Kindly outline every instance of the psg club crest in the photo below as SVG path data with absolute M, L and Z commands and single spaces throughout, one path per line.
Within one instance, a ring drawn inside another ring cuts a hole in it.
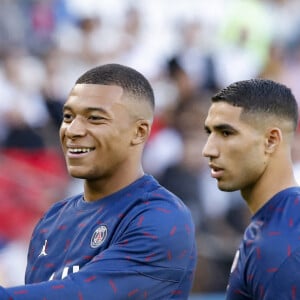
M 92 248 L 96 248 L 100 246 L 105 240 L 107 236 L 107 227 L 104 225 L 102 225 L 98 227 L 93 234 L 90 244 Z

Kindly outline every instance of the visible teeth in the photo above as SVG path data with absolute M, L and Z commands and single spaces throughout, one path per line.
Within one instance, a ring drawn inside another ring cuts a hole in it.
M 69 150 L 71 151 L 69 152 L 78 153 L 86 153 L 92 151 L 92 149 L 90 148 L 74 148 Z

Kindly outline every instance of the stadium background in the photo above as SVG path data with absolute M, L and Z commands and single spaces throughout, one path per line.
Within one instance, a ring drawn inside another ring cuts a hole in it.
M 58 140 L 57 132 L 61 116 L 61 107 L 76 78 L 87 69 L 95 65 L 110 62 L 122 63 L 133 67 L 145 74 L 151 82 L 155 90 L 157 105 L 154 127 L 144 155 L 145 171 L 153 174 L 163 184 L 183 199 L 191 209 L 197 228 L 199 259 L 195 282 L 191 296 L 192 300 L 222 300 L 232 259 L 244 229 L 251 217 L 238 193 L 224 193 L 217 190 L 215 183 L 210 177 L 205 161 L 201 156 L 201 150 L 204 142 L 203 123 L 210 97 L 215 91 L 236 80 L 260 77 L 275 79 L 290 86 L 300 102 L 300 2 L 296 0 L 150 0 L 130 1 L 126 0 L 0 0 L 0 219 L 0 284 L 6 286 L 22 284 L 26 258 L 26 251 L 32 228 L 44 211 L 53 203 L 63 197 L 76 193 L 82 189 L 81 181 L 72 179 L 67 175 Z M 298 136 L 294 146 L 293 157 L 296 175 L 300 182 L 300 137 Z

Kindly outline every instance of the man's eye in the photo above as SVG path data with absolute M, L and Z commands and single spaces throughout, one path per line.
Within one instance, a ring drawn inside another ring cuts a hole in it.
M 222 135 L 225 137 L 226 137 L 232 134 L 231 133 L 230 131 L 222 131 Z
M 91 115 L 90 117 L 89 115 L 89 119 L 94 121 L 103 120 L 104 118 L 100 116 L 95 115 Z
M 211 130 L 207 128 L 204 129 L 206 134 L 208 135 L 211 134 Z
M 63 120 L 66 121 L 71 121 L 72 119 L 72 115 L 69 113 L 64 113 L 63 116 Z

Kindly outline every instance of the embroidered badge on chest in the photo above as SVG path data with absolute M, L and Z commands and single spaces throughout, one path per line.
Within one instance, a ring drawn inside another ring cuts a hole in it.
M 98 227 L 94 232 L 91 239 L 90 245 L 92 248 L 96 248 L 103 244 L 107 236 L 107 227 L 104 225 L 102 225 Z

